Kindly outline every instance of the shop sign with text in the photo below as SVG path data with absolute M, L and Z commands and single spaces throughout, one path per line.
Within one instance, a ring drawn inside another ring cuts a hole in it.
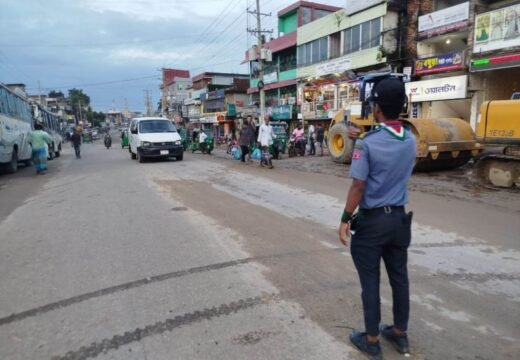
M 415 74 L 417 75 L 428 74 L 461 69 L 463 66 L 463 52 L 456 52 L 435 56 L 420 59 L 416 61 L 415 68 Z
M 276 71 L 271 73 L 265 74 L 264 75 L 264 79 L 263 79 L 265 84 L 273 83 L 278 81 L 277 73 Z
M 469 17 L 469 1 L 461 4 L 444 9 L 428 14 L 419 17 L 418 32 L 419 30 L 419 38 L 424 38 L 453 31 L 467 26 Z
M 406 92 L 411 98 L 411 102 L 436 101 L 440 100 L 459 99 L 466 98 L 467 88 L 467 75 L 461 75 L 463 76 L 458 76 L 435 79 L 405 83 Z
M 471 62 L 470 70 L 473 72 L 489 70 L 494 70 L 503 68 L 520 67 L 520 54 L 510 54 L 512 55 L 507 55 L 489 58 L 474 59 Z
M 474 53 L 484 52 L 513 47 L 520 46 L 520 4 L 516 4 L 511 6 L 477 15 L 475 19 Z
M 271 114 L 273 120 L 288 120 L 292 119 L 292 106 L 290 105 L 276 105 L 272 107 Z
M 322 76 L 335 73 L 341 73 L 351 68 L 351 59 L 349 58 L 339 60 L 327 62 L 316 66 L 315 70 L 317 76 Z

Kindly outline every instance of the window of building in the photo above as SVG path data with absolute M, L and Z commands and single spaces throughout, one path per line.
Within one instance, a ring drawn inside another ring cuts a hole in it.
M 301 9 L 301 13 L 302 25 L 304 25 L 310 23 L 312 20 L 312 13 L 311 8 L 306 7 L 302 7 Z
M 310 62 L 310 63 L 314 63 L 315 62 L 320 58 L 320 55 L 319 40 L 316 40 L 311 43 L 312 45 L 312 58 Z
M 370 21 L 371 33 L 371 46 L 369 47 L 377 47 L 380 45 L 381 31 L 381 18 L 377 18 Z
M 317 42 L 319 45 L 319 54 L 318 61 L 322 61 L 327 60 L 328 56 L 328 37 L 324 37 L 314 41 Z
M 352 27 L 351 50 L 351 52 L 355 52 L 360 50 L 360 40 L 361 26 L 359 25 L 355 25 L 357 26 Z
M 326 10 L 316 9 L 314 9 L 314 20 L 321 18 L 330 14 L 331 12 Z
M 380 46 L 381 28 L 381 18 L 377 18 L 344 30 L 344 54 L 347 54 L 370 48 Z
M 329 58 L 331 59 L 339 57 L 341 54 L 341 34 L 342 33 L 338 32 L 337 33 L 330 35 L 330 47 Z
M 308 65 L 312 64 L 312 51 L 311 53 L 312 47 L 312 43 L 307 43 L 305 49 L 305 64 Z
M 344 41 L 343 50 L 345 54 L 348 54 L 352 52 L 351 47 L 351 34 L 352 32 L 350 28 L 349 28 L 345 30 L 344 31 Z
M 361 25 L 361 48 L 362 50 L 370 48 L 371 42 L 371 37 L 370 32 L 371 28 L 370 26 L 370 22 L 366 22 L 362 24 Z

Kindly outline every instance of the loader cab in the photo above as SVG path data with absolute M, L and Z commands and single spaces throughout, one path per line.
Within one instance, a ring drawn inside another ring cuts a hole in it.
M 403 74 L 394 73 L 386 72 L 381 73 L 375 73 L 366 75 L 360 79 L 359 99 L 362 105 L 362 109 L 361 114 L 363 119 L 368 119 L 371 117 L 373 108 L 373 103 L 369 100 L 373 94 L 372 94 L 375 87 L 379 82 L 385 79 L 390 78 L 397 78 L 402 80 Z M 401 117 L 407 117 L 408 111 L 408 98 L 406 98 L 405 104 L 401 112 L 404 115 Z

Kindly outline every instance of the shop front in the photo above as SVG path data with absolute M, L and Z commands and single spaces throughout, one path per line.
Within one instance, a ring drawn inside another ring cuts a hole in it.
M 520 5 L 516 4 L 475 15 L 475 28 L 473 36 L 473 55 L 470 64 L 470 83 L 473 94 L 471 110 L 471 125 L 475 129 L 481 105 L 484 101 L 493 100 L 503 100 L 510 99 L 513 93 L 520 92 L 520 28 L 518 21 L 520 14 Z

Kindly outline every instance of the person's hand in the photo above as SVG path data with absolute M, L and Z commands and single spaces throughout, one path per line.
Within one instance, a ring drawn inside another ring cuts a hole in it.
M 349 240 L 350 234 L 349 236 L 350 225 L 349 223 L 345 223 L 341 222 L 340 224 L 339 231 L 339 239 L 341 243 L 345 246 L 348 246 L 349 242 Z
M 359 128 L 353 126 L 349 126 L 348 129 L 348 137 L 353 140 L 357 139 L 360 134 L 361 134 L 362 130 Z

